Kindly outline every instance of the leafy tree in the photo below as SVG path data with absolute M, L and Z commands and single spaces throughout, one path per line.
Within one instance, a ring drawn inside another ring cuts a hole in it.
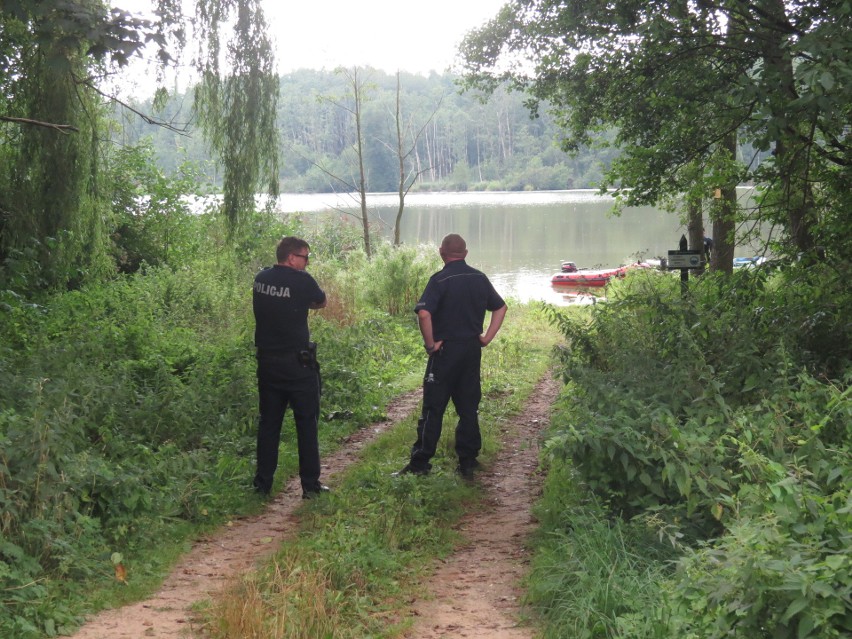
M 92 78 L 108 59 L 121 64 L 140 44 L 130 34 L 142 24 L 122 12 L 109 12 L 99 3 L 60 2 L 4 3 L 0 16 L 0 133 L 4 141 L 0 155 L 0 260 L 27 258 L 33 262 L 32 276 L 20 284 L 30 287 L 79 282 L 81 278 L 105 270 L 107 202 L 102 199 L 103 186 L 100 176 L 103 151 L 100 132 L 104 122 L 98 95 L 91 89 Z
M 254 210 L 256 187 L 266 181 L 266 192 L 273 197 L 278 195 L 278 148 L 276 130 L 276 118 L 279 81 L 274 69 L 274 57 L 260 0 L 199 0 L 196 6 L 200 25 L 202 49 L 196 64 L 202 78 L 195 92 L 195 106 L 202 129 L 214 150 L 224 163 L 224 212 L 231 223 L 238 223 L 243 215 Z M 221 50 L 221 29 L 231 17 L 235 13 L 234 38 L 226 45 L 226 58 L 231 68 L 225 72 L 220 68 Z
M 155 20 L 145 20 L 96 0 L 9 0 L 0 7 L 0 184 L 0 261 L 31 255 L 34 276 L 25 284 L 31 287 L 71 284 L 109 272 L 109 231 L 112 203 L 109 165 L 111 161 L 104 81 L 122 68 L 150 42 L 162 66 L 174 62 L 171 51 L 180 51 L 187 40 L 181 0 L 157 0 Z M 260 7 L 256 0 L 197 0 L 195 21 L 201 44 L 194 63 L 202 79 L 195 104 L 203 128 L 224 165 L 225 213 L 235 223 L 246 209 L 253 208 L 256 185 L 263 177 L 269 177 L 269 191 L 277 192 L 277 148 L 274 132 L 278 79 L 272 72 L 272 56 Z M 227 45 L 227 69 L 219 68 L 221 27 L 234 17 L 234 35 Z
M 838 170 L 848 176 L 852 160 L 848 126 L 852 99 L 852 50 L 837 43 L 850 41 L 852 6 L 840 0 L 807 0 L 802 2 L 721 0 L 692 3 L 680 0 L 565 3 L 551 0 L 513 0 L 488 24 L 468 35 L 462 46 L 467 86 L 493 91 L 501 83 L 528 92 L 533 110 L 546 100 L 566 133 L 562 146 L 570 152 L 600 141 L 603 132 L 615 129 L 614 143 L 623 152 L 607 173 L 602 187 L 616 187 L 629 204 L 654 203 L 692 187 L 707 195 L 720 188 L 723 195 L 716 216 L 726 234 L 732 230 L 731 187 L 750 179 L 764 186 L 761 214 L 786 227 L 791 252 L 810 251 L 827 213 L 815 207 L 814 184 L 831 189 L 825 175 Z M 773 149 L 773 157 L 759 164 L 750 160 L 740 164 L 732 154 L 738 142 L 747 142 L 760 151 Z

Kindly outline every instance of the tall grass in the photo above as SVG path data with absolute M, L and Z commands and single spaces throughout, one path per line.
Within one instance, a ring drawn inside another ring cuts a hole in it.
M 588 639 L 607 637 L 652 637 L 647 626 L 640 624 L 642 615 L 656 610 L 660 593 L 660 582 L 673 571 L 667 560 L 675 557 L 673 546 L 660 543 L 656 530 L 641 521 L 626 521 L 613 517 L 578 481 L 570 466 L 555 460 L 548 463 L 544 494 L 534 511 L 541 525 L 533 542 L 535 552 L 524 602 L 541 619 L 542 637 Z M 619 629 L 624 619 L 637 615 L 630 623 L 642 627 L 642 632 L 622 634 Z
M 256 412 L 256 390 L 250 286 L 257 267 L 273 263 L 275 243 L 282 234 L 302 234 L 299 220 L 252 219 L 236 237 L 204 216 L 183 220 L 207 238 L 206 250 L 191 263 L 145 267 L 133 274 L 71 290 L 33 298 L 4 289 L 0 295 L 5 310 L 0 321 L 0 578 L 3 582 L 0 635 L 28 639 L 72 630 L 84 611 L 122 601 L 154 588 L 177 554 L 163 549 L 179 547 L 182 539 L 260 505 L 250 498 Z M 319 343 L 324 380 L 322 449 L 332 450 L 344 435 L 380 415 L 390 398 L 417 385 L 422 349 L 413 318 L 395 318 L 368 305 L 357 287 L 335 288 L 334 270 L 357 280 L 351 264 L 364 264 L 355 248 L 347 256 L 339 232 L 332 245 L 311 237 L 317 268 L 310 268 L 331 296 L 331 307 L 311 316 L 312 332 Z M 283 432 L 279 485 L 296 470 L 295 437 L 289 416 Z M 123 555 L 130 587 L 113 579 L 112 554 Z M 381 280 L 379 269 L 370 278 Z
M 306 637 L 350 637 L 346 606 L 347 602 L 346 591 L 335 586 L 331 574 L 334 559 L 311 553 L 294 551 L 288 554 L 283 554 L 266 569 L 243 576 L 229 586 L 224 596 L 218 598 L 216 627 L 211 629 L 213 636 L 231 636 L 243 639 L 302 639 Z
M 246 636 L 246 629 L 265 624 L 271 633 L 263 637 L 396 637 L 410 622 L 401 613 L 434 558 L 446 556 L 461 541 L 452 527 L 465 512 L 477 508 L 481 489 L 460 480 L 454 472 L 456 461 L 452 443 L 454 414 L 449 409 L 432 472 L 428 477 L 391 476 L 406 463 L 416 425 L 416 414 L 377 439 L 363 451 L 361 460 L 336 481 L 336 490 L 326 499 L 311 502 L 303 514 L 299 536 L 285 544 L 267 568 L 239 579 L 216 600 L 208 613 L 210 634 L 217 639 L 236 639 Z M 549 368 L 551 348 L 557 337 L 538 310 L 512 306 L 499 337 L 483 353 L 483 398 L 480 417 L 483 435 L 483 462 L 488 465 L 499 449 L 501 434 L 510 418 L 519 412 L 538 379 Z M 300 624 L 316 613 L 319 634 L 304 633 Z M 327 601 L 334 601 L 333 611 L 324 608 Z

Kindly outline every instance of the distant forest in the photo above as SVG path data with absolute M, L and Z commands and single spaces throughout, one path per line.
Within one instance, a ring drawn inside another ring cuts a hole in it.
M 461 92 L 455 75 L 434 73 L 427 77 L 402 72 L 399 79 L 400 119 L 406 174 L 413 190 L 537 190 L 596 188 L 605 167 L 617 153 L 613 148 L 588 149 L 573 157 L 559 148 L 560 129 L 544 108 L 533 118 L 522 94 L 499 91 L 486 100 L 472 92 Z M 359 182 L 354 92 L 350 76 L 330 71 L 301 70 L 281 77 L 278 116 L 280 140 L 280 191 L 295 193 L 349 191 Z M 210 190 L 218 190 L 220 176 L 203 139 L 190 120 L 193 92 L 173 94 L 161 109 L 155 111 L 152 100 L 133 107 L 173 126 L 167 127 L 147 124 L 131 113 L 121 113 L 119 135 L 123 144 L 150 143 L 161 168 L 170 174 L 188 162 L 197 167 Z M 373 192 L 396 192 L 399 184 L 399 168 L 396 113 L 397 75 L 371 69 L 358 69 L 361 86 L 360 114 L 367 190 Z

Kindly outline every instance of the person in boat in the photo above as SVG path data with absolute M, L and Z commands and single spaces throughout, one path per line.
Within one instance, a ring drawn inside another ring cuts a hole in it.
M 458 459 L 457 471 L 466 479 L 472 479 L 481 445 L 481 436 L 478 419 L 478 410 L 481 399 L 481 351 L 496 337 L 508 308 L 485 274 L 465 264 L 467 252 L 465 240 L 458 234 L 450 234 L 443 238 L 439 252 L 444 264 L 443 269 L 432 275 L 421 297 L 414 308 L 428 358 L 423 383 L 422 412 L 417 424 L 416 440 L 411 449 L 409 462 L 398 474 L 427 475 L 431 468 L 430 459 L 435 455 L 442 429 L 442 418 L 451 398 L 459 418 L 455 433 L 455 448 Z M 486 333 L 482 333 L 486 311 L 492 312 Z

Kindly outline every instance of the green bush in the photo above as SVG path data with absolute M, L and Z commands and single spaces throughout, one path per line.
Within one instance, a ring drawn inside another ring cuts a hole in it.
M 649 524 L 681 554 L 676 573 L 656 572 L 649 587 L 658 591 L 656 604 L 641 604 L 641 597 L 624 597 L 626 605 L 615 615 L 600 601 L 588 615 L 608 619 L 597 636 L 642 637 L 845 637 L 852 627 L 848 551 L 852 526 L 849 486 L 852 421 L 850 354 L 849 292 L 842 264 L 791 264 L 770 270 L 742 271 L 730 276 L 707 274 L 692 282 L 685 296 L 674 276 L 648 272 L 629 277 L 610 290 L 607 303 L 594 306 L 588 318 L 550 310 L 568 343 L 560 352 L 567 383 L 547 446 L 553 464 L 573 469 L 564 490 L 590 490 L 606 508 L 611 521 Z M 574 531 L 565 547 L 571 561 L 579 561 L 581 552 L 574 546 L 584 533 Z M 559 593 L 547 592 L 538 597 L 548 613 Z
M 335 324 L 318 320 L 312 324 L 312 338 L 317 342 L 323 386 L 322 410 L 327 419 L 351 418 L 362 422 L 383 412 L 387 397 L 400 389 L 399 371 L 419 368 L 421 351 L 419 335 L 413 325 L 377 314 L 374 318 L 365 319 L 343 330 Z
M 199 220 L 194 220 L 187 194 L 197 181 L 198 173 L 189 163 L 179 167 L 174 176 L 166 176 L 157 166 L 150 142 L 138 146 L 122 147 L 117 151 L 111 169 L 113 173 L 110 183 L 113 187 L 112 198 L 114 217 L 111 233 L 113 258 L 120 272 L 134 273 L 145 264 L 154 266 L 184 264 L 197 257 L 203 249 L 203 240 L 207 234 L 199 231 Z M 205 222 L 209 224 L 210 217 L 205 215 Z
M 358 286 L 367 306 L 381 310 L 391 315 L 404 315 L 411 314 L 430 276 L 441 267 L 436 251 L 432 248 L 394 247 L 385 242 L 376 247 L 375 253 L 360 274 Z
M 737 493 L 741 484 L 752 480 L 742 474 L 739 442 L 745 442 L 770 460 L 783 461 L 793 454 L 805 455 L 812 466 L 825 461 L 813 439 L 801 427 L 822 422 L 817 440 L 827 445 L 849 445 L 844 398 L 836 399 L 848 382 L 841 380 L 836 386 L 819 381 L 804 369 L 812 367 L 814 351 L 802 349 L 802 340 L 779 315 L 768 322 L 761 317 L 775 294 L 762 280 L 752 281 L 736 278 L 724 285 L 719 279 L 704 279 L 691 297 L 683 298 L 671 281 L 634 281 L 632 292 L 596 308 L 588 325 L 558 314 L 556 318 L 571 345 L 564 353 L 565 374 L 571 381 L 572 391 L 558 439 L 586 482 L 629 516 L 650 508 L 673 508 L 709 534 L 717 533 L 721 497 Z M 836 356 L 836 348 L 821 353 L 820 373 Z M 795 326 L 800 333 L 809 331 L 806 321 Z M 784 319 L 798 322 L 796 312 L 788 312 Z M 812 442 L 806 449 L 793 443 L 799 440 Z M 830 404 L 840 404 L 836 410 L 825 412 Z
M 740 518 L 720 540 L 690 553 L 679 563 L 677 575 L 667 584 L 667 623 L 664 627 L 669 636 L 690 639 L 739 638 L 794 639 L 848 637 L 852 629 L 852 564 L 848 552 L 852 539 L 852 518 L 849 514 L 852 503 L 847 496 L 832 504 L 811 495 L 808 506 L 810 523 L 783 521 L 769 514 L 754 520 Z
M 247 507 L 253 469 L 257 404 L 250 288 L 256 267 L 274 262 L 275 245 L 282 234 L 301 234 L 297 220 L 275 221 L 260 214 L 229 234 L 218 223 L 208 227 L 198 218 L 196 228 L 214 231 L 188 264 L 144 267 L 132 274 L 32 301 L 6 290 L 2 299 L 7 309 L 0 323 L 4 355 L 0 361 L 0 573 L 4 586 L 4 607 L 0 608 L 0 635 L 25 639 L 63 632 L 75 624 L 81 593 L 100 588 L 110 592 L 113 552 L 122 553 L 130 565 L 150 555 L 153 545 L 215 523 Z M 364 308 L 345 326 L 313 313 L 312 329 L 319 344 L 324 377 L 322 446 L 332 447 L 349 432 L 382 413 L 389 398 L 416 383 L 422 361 L 416 324 Z M 284 427 L 281 478 L 295 472 L 295 429 Z M 135 581 L 161 568 L 157 561 L 136 564 Z M 315 239 L 318 254 L 333 254 L 339 249 Z M 331 273 L 334 261 L 323 265 Z

